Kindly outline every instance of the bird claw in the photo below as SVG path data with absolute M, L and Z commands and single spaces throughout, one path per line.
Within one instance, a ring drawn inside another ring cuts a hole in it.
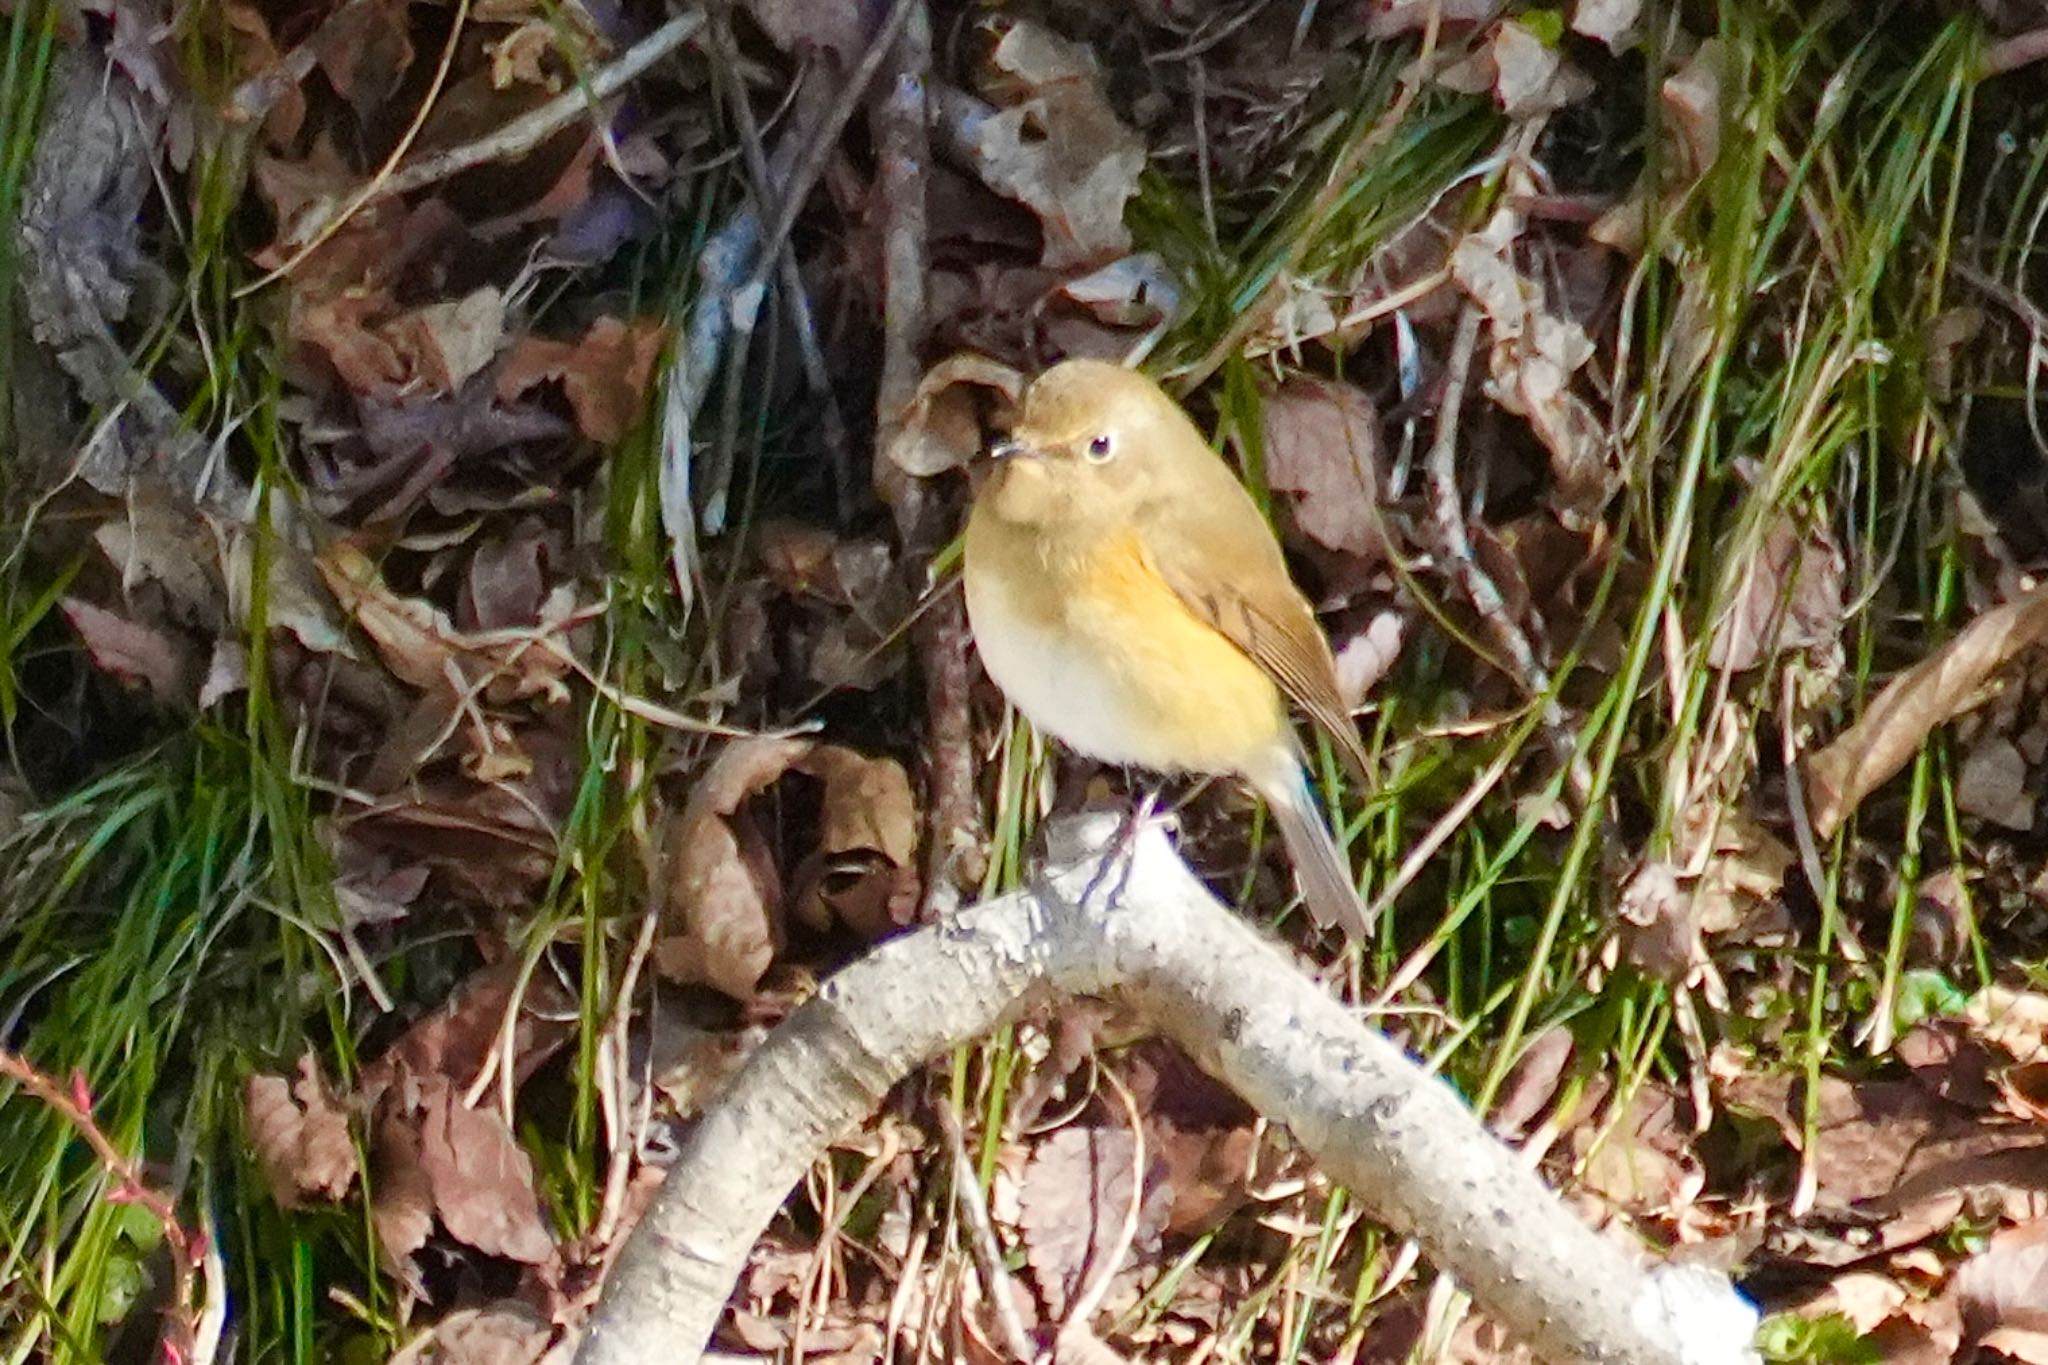
M 1137 836 L 1157 813 L 1161 801 L 1158 788 L 1148 788 L 1139 801 L 1128 810 L 1105 849 L 1095 871 L 1083 891 L 1080 902 L 1085 908 L 1093 900 L 1097 892 L 1107 887 L 1108 895 L 1105 906 L 1113 906 L 1120 901 L 1127 887 L 1135 859 Z

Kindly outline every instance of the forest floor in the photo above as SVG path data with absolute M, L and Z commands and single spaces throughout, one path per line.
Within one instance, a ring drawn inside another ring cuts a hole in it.
M 1329 992 L 1444 1077 L 1586 1222 L 1631 1251 L 1725 1270 L 1759 1306 L 1770 1360 L 2048 1361 L 2048 586 L 2048 425 L 2037 406 L 2048 150 L 2037 9 L 2000 0 L 1848 4 L 1264 0 L 713 0 L 671 14 L 645 0 L 14 1 L 0 86 L 0 731 L 0 1360 L 528 1362 L 567 1356 L 619 1248 L 708 1098 L 824 979 L 877 942 L 1021 883 L 1053 813 L 1137 799 L 1139 778 L 1059 754 L 1010 715 L 975 663 L 957 589 L 958 531 L 981 451 L 1029 374 L 1063 355 L 1135 360 L 1182 398 L 1266 507 L 1326 628 L 1375 769 L 1369 785 L 1319 765 L 1379 934 L 1358 948 L 1313 929 L 1255 806 L 1223 784 L 1170 786 L 1182 855 Z M 731 1358 L 1008 1361 L 1086 1302 L 1090 1359 L 1508 1362 L 1526 1354 L 1261 1115 L 1108 1000 L 1042 1006 L 920 1071 L 815 1165 L 750 1255 L 712 1345 Z

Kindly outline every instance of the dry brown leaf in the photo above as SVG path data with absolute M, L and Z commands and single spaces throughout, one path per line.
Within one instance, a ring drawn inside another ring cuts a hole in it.
M 1575 1051 L 1575 1039 L 1570 1029 L 1562 1024 L 1550 1026 L 1530 1040 L 1511 1070 L 1506 1083 L 1486 1122 L 1493 1130 L 1511 1140 L 1519 1138 L 1554 1099 Z
M 186 644 L 167 633 L 78 598 L 66 596 L 60 603 L 61 610 L 88 650 L 95 666 L 126 681 L 141 683 L 160 701 L 175 704 L 189 704 L 194 696 L 190 679 L 195 667 Z
M 1267 484 L 1294 494 L 1294 517 L 1302 532 L 1322 546 L 1374 562 L 1384 557 L 1384 543 L 1377 500 L 1378 471 L 1381 455 L 1377 414 L 1369 398 L 1354 386 L 1326 380 L 1292 379 L 1264 399 L 1261 422 Z
M 512 401 L 543 381 L 559 381 L 581 432 L 601 445 L 614 445 L 642 418 L 654 367 L 667 338 L 666 324 L 654 319 L 635 319 L 630 323 L 606 316 L 595 322 L 581 339 L 573 343 L 532 336 L 524 337 L 515 345 L 499 373 L 496 390 L 501 401 Z
M 1840 551 L 1824 528 L 1814 527 L 1802 534 L 1795 518 L 1787 511 L 1776 517 L 1765 532 L 1760 554 L 1746 557 L 1734 600 L 1714 624 L 1708 643 L 1707 660 L 1711 666 L 1741 672 L 1785 651 L 1838 648 L 1844 607 L 1842 587 L 1845 565 Z
M 483 786 L 462 776 L 416 777 L 407 801 L 386 803 L 352 822 L 356 834 L 400 858 L 425 864 L 451 881 L 452 887 L 493 907 L 530 910 L 537 890 L 556 865 L 559 831 L 573 792 L 566 782 L 578 771 L 560 733 L 534 729 L 521 732 L 521 746 L 535 759 L 531 775 Z
M 1980 1041 L 1969 1035 L 1962 1021 L 1949 1017 L 1933 1017 L 1919 1022 L 1899 1037 L 1892 1050 L 1902 1063 L 1909 1068 L 1915 1081 L 1936 1097 L 1974 1112 L 1989 1110 L 1999 1095 L 1990 1078 L 1993 1066 L 2005 1061 Z
M 1869 1343 L 1887 1365 L 1956 1365 L 1963 1335 L 1956 1296 L 1951 1292 L 1918 1303 L 1909 1299 L 1897 1314 L 1869 1335 Z
M 531 1305 L 507 1298 L 479 1308 L 459 1308 L 445 1315 L 427 1332 L 390 1357 L 389 1365 L 536 1365 L 546 1354 L 555 1330 Z
M 496 1109 L 471 1109 L 445 1074 L 416 1075 L 401 1067 L 378 1105 L 373 1215 L 384 1250 L 401 1267 L 427 1240 L 437 1220 L 452 1237 L 484 1253 L 529 1265 L 551 1260 L 555 1250 L 534 1190 L 532 1163 Z
M 576 1002 L 552 973 L 536 973 L 522 985 L 519 960 L 513 957 L 479 970 L 459 986 L 442 1006 L 422 1016 L 386 1051 L 364 1068 L 358 1084 L 359 1093 L 372 1100 L 403 1075 L 436 1075 L 448 1077 L 458 1089 L 465 1090 L 478 1078 L 488 1059 L 502 1060 L 503 1023 L 516 998 L 521 1008 L 510 1038 L 514 1086 L 522 1084 L 574 1034 Z
M 466 1105 L 445 1076 L 420 1078 L 419 1164 L 430 1185 L 438 1218 L 451 1236 L 483 1252 L 529 1265 L 549 1261 L 556 1250 L 535 1192 L 531 1160 L 496 1107 L 473 1108 Z
M 415 689 L 438 692 L 451 687 L 451 671 L 461 652 L 454 641 L 458 633 L 448 617 L 423 600 L 396 595 L 385 586 L 376 565 L 354 545 L 344 540 L 332 543 L 316 557 L 316 566 L 337 602 L 371 640 L 386 665 L 396 677 Z
M 1836 1276 L 1821 1293 L 1799 1304 L 1798 1310 L 1802 1316 L 1811 1317 L 1839 1314 L 1853 1326 L 1859 1335 L 1867 1335 L 1889 1320 L 1907 1301 L 1910 1291 L 1891 1275 L 1858 1270 Z
M 1618 1209 L 1642 1215 L 1668 1216 L 1692 1204 L 1704 1183 L 1702 1168 L 1691 1148 L 1691 1127 L 1680 1119 L 1677 1094 L 1661 1084 L 1645 1083 L 1632 1094 L 1618 1120 L 1609 1124 L 1581 1126 L 1572 1133 L 1572 1147 L 1580 1162 L 1579 1177 L 1582 1186 Z
M 551 560 L 561 553 L 537 522 L 528 521 L 511 534 L 491 539 L 479 546 L 464 577 L 462 598 L 458 605 L 458 620 L 465 629 L 490 631 L 538 625 L 550 588 L 547 571 Z
M 1625 955 L 1631 963 L 1662 982 L 1684 981 L 1707 962 L 1695 894 L 1681 880 L 1677 868 L 1659 859 L 1643 864 L 1624 887 L 1616 912 L 1625 928 L 1622 937 Z
M 897 759 L 866 755 L 842 746 L 826 744 L 813 749 L 794 766 L 824 783 L 824 798 L 819 833 L 820 850 L 831 855 L 860 851 L 878 852 L 897 865 L 908 865 L 915 859 L 919 830 L 916 805 L 907 773 Z
M 1977 704 L 1986 682 L 2013 657 L 2048 635 L 2048 585 L 1982 614 L 1936 653 L 1893 678 L 1849 729 L 1806 763 L 1815 833 L 1822 839 L 1830 838 L 1849 814 L 1873 791 L 1900 771 L 1933 730 Z
M 299 1061 L 297 1079 L 265 1074 L 251 1076 L 245 1086 L 245 1122 L 250 1143 L 262 1165 L 272 1196 L 283 1209 L 294 1209 L 307 1199 L 334 1201 L 347 1192 L 358 1172 L 357 1155 L 346 1112 L 327 1089 L 313 1054 L 309 1050 Z
M 409 361 L 409 368 L 428 392 L 451 393 L 489 364 L 504 341 L 505 301 L 497 288 L 485 286 L 458 300 L 440 301 L 398 316 L 384 330 L 395 350 Z
M 2048 1152 L 2048 1138 L 2020 1124 L 1987 1122 L 1983 1115 L 1943 1102 L 1914 1080 L 1852 1080 L 1823 1076 L 1819 1083 L 1816 1142 L 1812 1162 L 1819 1210 L 1836 1212 L 1858 1204 L 1889 1215 L 1879 1230 L 1880 1247 L 1864 1245 L 1850 1254 L 1861 1260 L 1877 1249 L 1904 1246 L 1946 1228 L 1971 1199 L 2001 1201 L 2010 1208 L 2035 1208 L 2042 1159 Z M 1805 1102 L 1792 1077 L 1743 1074 L 1726 1083 L 1726 1100 L 1772 1117 L 1795 1150 L 1804 1142 Z
M 1988 1246 L 1965 1262 L 1956 1272 L 1955 1283 L 1965 1324 L 1972 1334 L 1980 1336 L 1996 1331 L 2035 1337 L 2033 1344 L 2014 1334 L 2008 1340 L 2031 1348 L 2048 1339 L 2048 1220 L 2037 1220 L 1994 1233 Z M 2027 1353 L 2016 1358 L 2048 1364 L 2048 1356 Z
M 782 939 L 781 886 L 765 844 L 749 822 L 737 818 L 746 799 L 770 786 L 811 750 L 812 741 L 792 738 L 752 737 L 730 741 L 697 780 L 673 825 L 672 862 L 664 933 L 653 949 L 658 970 L 672 979 L 705 983 L 741 1001 L 750 996 L 774 957 Z
M 929 477 L 966 465 L 980 453 L 983 444 L 981 414 L 991 392 L 1002 405 L 1014 405 L 1022 394 L 1023 376 L 1013 368 L 977 353 L 959 353 L 927 370 L 889 440 L 888 458 L 912 476 Z
M 434 696 L 460 690 L 469 671 L 480 668 L 490 675 L 489 699 L 500 701 L 536 695 L 556 703 L 568 697 L 565 679 L 573 666 L 558 649 L 534 648 L 528 640 L 470 636 L 457 629 L 447 614 L 423 599 L 396 594 L 384 582 L 376 565 L 351 542 L 339 539 L 321 550 L 315 563 L 334 598 L 370 639 L 393 674 L 408 685 Z M 557 627 L 574 616 L 573 599 L 565 593 L 550 596 L 537 633 Z
M 2007 1109 L 2018 1116 L 2043 1124 L 2048 1124 L 2048 1062 L 2017 1063 L 2002 1070 L 1998 1077 L 1999 1092 Z
M 1115 1247 L 1130 1213 L 1137 1152 L 1132 1132 L 1120 1126 L 1071 1125 L 1052 1134 L 1035 1148 L 1018 1191 L 1018 1216 L 1028 1259 L 1041 1294 L 1053 1315 L 1061 1315 L 1082 1286 L 1104 1271 L 1100 1258 Z M 1149 1170 L 1133 1252 L 1143 1252 L 1155 1246 L 1172 1200 L 1169 1189 Z
M 189 509 L 172 506 L 162 498 L 138 491 L 127 499 L 120 515 L 105 522 L 94 531 L 93 539 L 110 564 L 119 572 L 124 594 L 146 581 L 161 585 L 176 620 L 216 635 L 225 629 L 227 600 L 219 562 L 219 549 L 208 532 L 206 523 Z
M 908 774 L 894 758 L 868 756 L 837 745 L 819 745 L 794 766 L 823 784 L 817 849 L 797 878 L 796 912 L 815 927 L 824 928 L 834 915 L 871 939 L 908 924 L 918 904 L 918 881 L 915 869 L 920 825 Z
M 319 63 L 335 90 L 351 104 L 358 117 L 368 118 L 377 113 L 413 65 L 414 53 L 410 38 L 409 7 L 397 0 L 376 0 L 372 3 L 350 5 L 333 13 L 334 29 L 322 31 L 318 51 Z
M 1488 316 L 1489 336 L 1487 394 L 1505 410 L 1524 417 L 1549 454 L 1554 487 L 1550 496 L 1560 520 L 1571 530 L 1587 529 L 1617 486 L 1619 473 L 1611 442 L 1593 407 L 1570 388 L 1572 378 L 1594 355 L 1593 343 L 1579 324 L 1552 311 L 1543 282 L 1522 273 L 1512 258 L 1522 221 L 1512 209 L 1502 209 L 1481 230 L 1466 234 L 1451 252 L 1452 277 Z
M 372 1161 L 372 1221 L 385 1262 L 410 1283 L 417 1278 L 410 1258 L 428 1242 L 435 1224 L 431 1182 L 420 1165 L 418 1136 L 415 1122 L 395 1105 L 377 1116 Z
M 1090 51 L 1035 23 L 1015 20 L 991 55 L 998 112 L 982 121 L 972 134 L 976 167 L 991 189 L 1025 204 L 1040 220 L 1044 238 L 1042 265 L 1055 270 L 1096 264 L 1125 254 L 1131 244 L 1123 213 L 1146 163 L 1145 143 L 1122 123 L 1104 94 L 1100 72 Z
M 1711 38 L 1701 42 L 1679 71 L 1666 79 L 1660 91 L 1661 102 L 1682 156 L 1678 167 L 1691 183 L 1708 173 L 1718 158 L 1722 124 L 1722 76 L 1725 66 L 1720 38 Z
M 267 538 L 264 619 L 270 629 L 289 631 L 307 649 L 348 659 L 357 657 L 331 596 L 322 590 L 313 557 L 281 534 Z M 231 618 L 239 627 L 248 628 L 254 607 L 253 576 L 256 561 L 255 538 L 249 526 L 212 522 L 213 533 L 226 544 L 223 561 Z
M 2048 1061 L 2048 995 L 1993 985 L 1983 989 L 1965 1006 L 1964 1019 L 1981 1039 L 2002 1049 L 2017 1061 L 2024 1063 Z

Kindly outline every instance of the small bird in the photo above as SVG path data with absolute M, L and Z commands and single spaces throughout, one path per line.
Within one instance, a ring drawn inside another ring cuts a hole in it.
M 1085 756 L 1154 770 L 1235 776 L 1267 801 L 1289 850 L 1307 907 L 1320 926 L 1339 923 L 1356 939 L 1369 933 L 1355 880 L 1318 807 L 1286 704 L 1299 705 L 1332 739 L 1348 765 L 1363 778 L 1369 763 L 1338 689 L 1332 653 L 1309 604 L 1289 578 L 1280 546 L 1253 500 L 1181 407 L 1151 379 L 1101 360 L 1068 360 L 1048 369 L 1027 387 L 1011 434 L 992 448 L 999 464 L 974 501 L 965 536 L 964 581 L 969 621 L 986 671 L 1032 724 Z

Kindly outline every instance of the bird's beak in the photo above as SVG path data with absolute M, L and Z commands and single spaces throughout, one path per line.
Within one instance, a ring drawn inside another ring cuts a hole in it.
M 1004 436 L 993 441 L 989 447 L 989 455 L 996 460 L 1008 460 L 1027 453 L 1026 447 L 1013 436 Z

